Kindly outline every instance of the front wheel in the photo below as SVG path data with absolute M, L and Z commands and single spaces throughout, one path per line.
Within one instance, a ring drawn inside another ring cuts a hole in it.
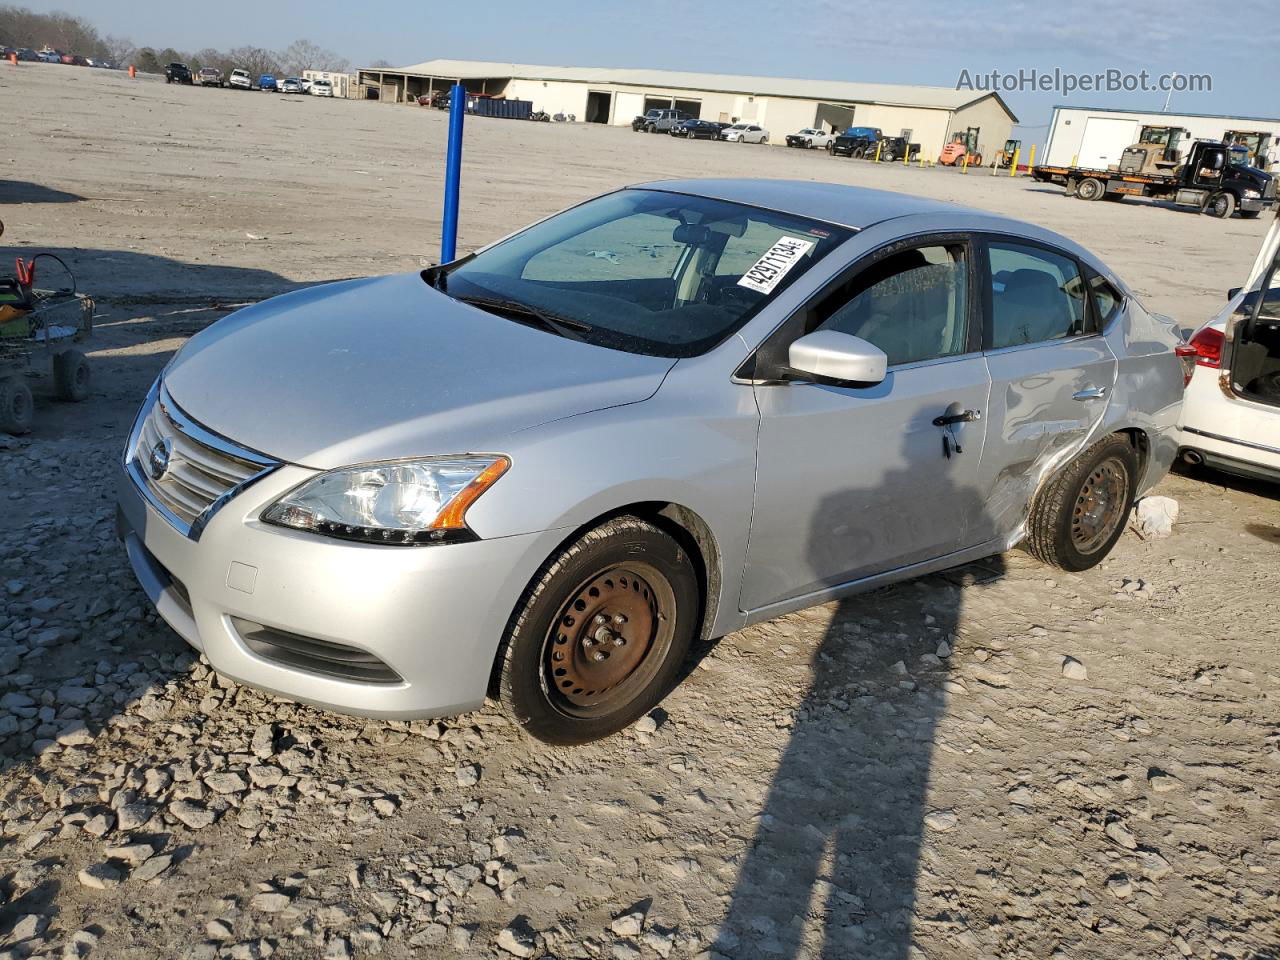
M 701 605 L 699 581 L 690 557 L 671 535 L 638 517 L 624 516 L 605 523 L 552 557 L 542 568 L 513 612 L 498 682 L 501 705 L 515 723 L 539 740 L 558 745 L 580 744 L 606 737 L 629 725 L 659 702 L 677 676 L 699 624 Z
M 1224 191 L 1216 194 L 1210 199 L 1207 212 L 1215 218 L 1226 219 L 1230 218 L 1235 209 L 1236 203 L 1234 195 Z
M 1028 518 L 1025 544 L 1030 553 L 1046 564 L 1070 571 L 1080 571 L 1093 567 L 1105 558 L 1121 536 L 1132 505 L 1136 487 L 1138 464 L 1134 449 L 1126 436 L 1114 434 L 1096 443 L 1078 456 L 1045 484 L 1032 503 Z

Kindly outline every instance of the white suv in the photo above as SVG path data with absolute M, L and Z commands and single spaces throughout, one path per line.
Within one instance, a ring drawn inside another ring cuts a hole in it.
M 1219 315 L 1196 331 L 1184 353 L 1195 356 L 1195 368 L 1187 387 L 1176 435 L 1183 461 L 1253 478 L 1280 481 L 1280 287 L 1267 285 L 1266 295 L 1254 316 L 1259 291 L 1244 295 L 1238 293 Z
M 334 95 L 332 85 L 330 81 L 321 79 L 317 79 L 311 82 L 311 86 L 310 93 L 315 96 L 331 97 Z

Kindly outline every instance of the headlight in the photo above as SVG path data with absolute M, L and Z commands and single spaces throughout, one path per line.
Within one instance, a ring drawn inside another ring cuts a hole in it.
M 498 455 L 381 463 L 338 469 L 310 479 L 275 501 L 260 517 L 264 522 L 341 539 L 392 545 L 414 545 L 475 539 L 465 522 L 465 511 L 507 470 L 511 461 Z
M 1261 192 L 1256 189 L 1246 189 L 1242 192 L 1244 197 L 1250 199 L 1257 199 L 1261 197 Z

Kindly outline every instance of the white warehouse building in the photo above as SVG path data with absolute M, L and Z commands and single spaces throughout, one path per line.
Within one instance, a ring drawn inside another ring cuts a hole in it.
M 1042 163 L 1052 166 L 1078 165 L 1098 169 L 1117 164 L 1124 148 L 1140 141 L 1144 128 L 1179 128 L 1188 132 L 1182 138 L 1182 152 L 1195 139 L 1206 139 L 1242 145 L 1250 163 L 1271 171 L 1280 159 L 1280 119 L 1200 114 L 1179 114 L 1150 111 L 1132 111 L 1057 105 L 1054 109 Z
M 358 71 L 359 96 L 400 104 L 447 89 L 461 81 L 469 93 L 531 101 L 535 110 L 574 115 L 578 121 L 624 126 L 651 108 L 676 108 L 703 119 L 724 122 L 754 122 L 770 131 L 770 143 L 784 144 L 786 135 L 808 127 L 842 130 L 851 125 L 877 127 L 887 136 L 903 135 L 920 144 L 923 155 L 935 159 L 954 134 L 964 135 L 988 158 L 1003 147 L 1017 119 L 998 94 L 930 86 L 809 80 L 599 67 L 565 67 L 440 59 L 400 68 L 365 68 Z

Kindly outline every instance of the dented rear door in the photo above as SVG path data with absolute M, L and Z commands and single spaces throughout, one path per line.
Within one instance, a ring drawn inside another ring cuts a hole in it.
M 1097 321 L 1080 264 L 1066 252 L 1024 238 L 987 237 L 979 264 L 985 268 L 984 353 L 991 379 L 988 434 L 982 464 L 988 501 L 984 516 L 991 538 L 1013 536 L 1023 525 L 1031 498 L 1042 480 L 1090 443 L 1103 420 L 1116 382 L 1117 359 L 1097 329 Z

